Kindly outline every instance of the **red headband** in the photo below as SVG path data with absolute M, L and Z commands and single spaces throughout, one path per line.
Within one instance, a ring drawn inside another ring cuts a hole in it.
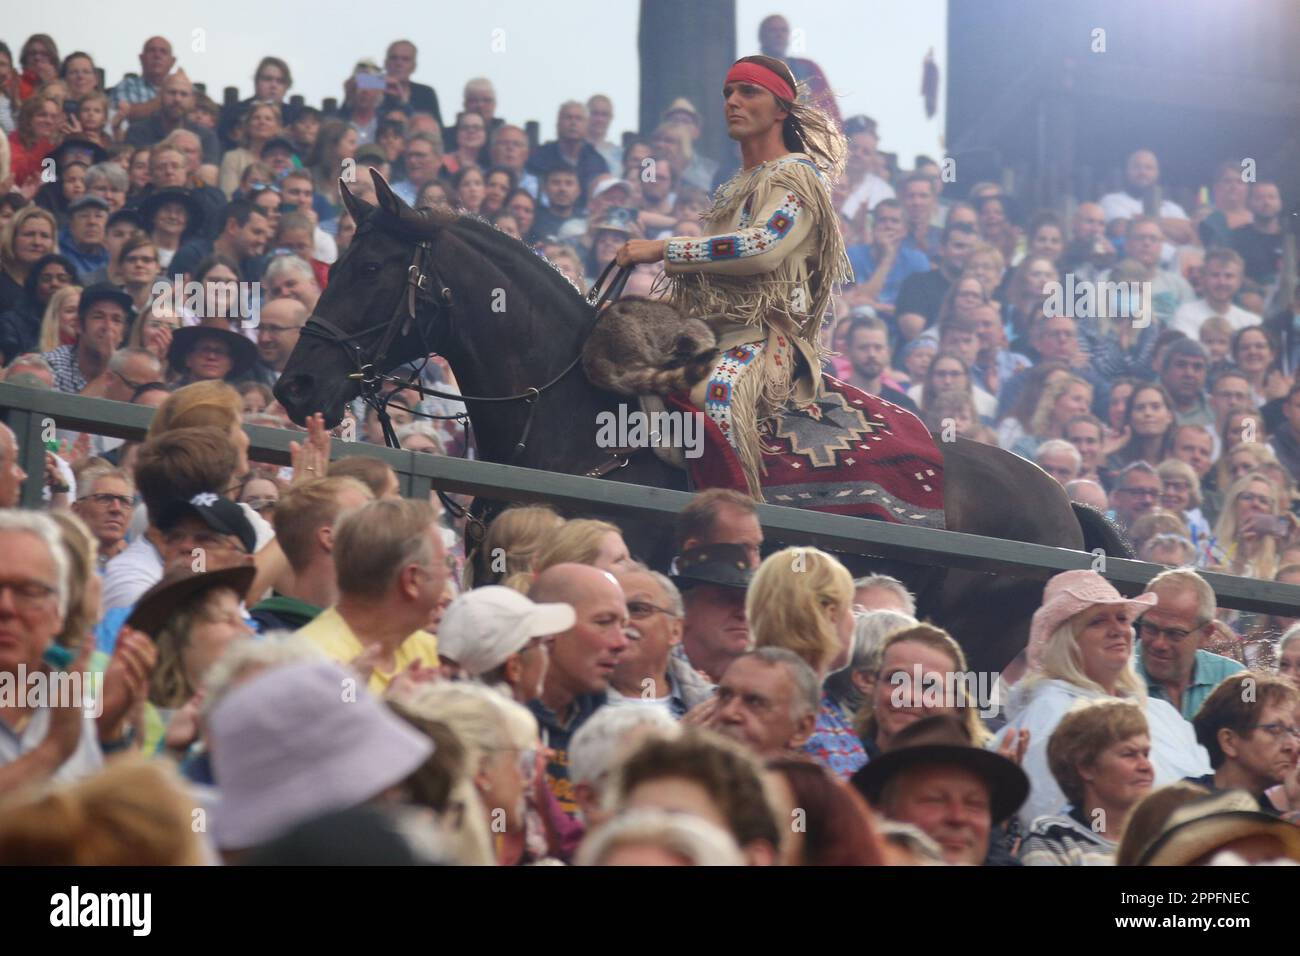
M 726 77 L 726 83 L 743 82 L 758 86 L 789 102 L 796 101 L 795 93 L 786 80 L 770 68 L 752 61 L 739 61 L 731 67 Z

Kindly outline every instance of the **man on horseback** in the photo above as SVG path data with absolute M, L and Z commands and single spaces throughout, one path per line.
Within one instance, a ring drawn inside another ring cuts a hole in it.
M 743 168 L 717 191 L 712 208 L 705 215 L 704 236 L 628 241 L 618 252 L 619 265 L 664 262 L 669 288 L 668 300 L 684 314 L 705 319 L 716 333 L 723 360 L 692 392 L 692 401 L 709 415 L 738 454 L 751 494 L 761 500 L 761 428 L 787 406 L 805 407 L 822 394 L 820 330 L 835 286 L 853 277 L 831 199 L 831 185 L 841 172 L 847 147 L 843 136 L 824 111 L 797 101 L 796 80 L 785 62 L 766 56 L 748 56 L 736 62 L 728 72 L 723 90 L 729 135 L 740 143 Z

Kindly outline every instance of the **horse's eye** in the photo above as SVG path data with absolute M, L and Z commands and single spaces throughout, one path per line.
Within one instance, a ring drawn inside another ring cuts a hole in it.
M 362 267 L 362 272 L 368 275 L 373 275 L 379 272 L 381 267 L 378 262 L 371 261 L 364 264 Z

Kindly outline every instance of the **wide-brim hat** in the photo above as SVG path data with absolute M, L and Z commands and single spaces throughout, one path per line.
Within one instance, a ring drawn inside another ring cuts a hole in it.
M 712 584 L 744 590 L 748 588 L 753 576 L 753 569 L 749 566 L 748 554 L 743 546 L 735 544 L 710 544 L 688 549 L 675 559 L 671 579 L 680 589 L 685 590 L 700 584 Z
M 955 765 L 967 770 L 984 780 L 989 790 L 992 821 L 995 825 L 1008 818 L 1018 810 L 1029 794 L 1030 782 L 1023 770 L 1014 762 L 996 753 L 972 745 L 960 721 L 950 716 L 937 716 L 923 719 L 901 730 L 888 751 L 872 760 L 853 775 L 850 783 L 873 805 L 878 804 L 886 783 L 898 774 L 915 767 L 939 765 Z
M 1158 603 L 1158 596 L 1148 591 L 1134 598 L 1125 597 L 1108 581 L 1097 572 L 1090 570 L 1073 570 L 1061 573 L 1050 579 L 1045 589 L 1042 604 L 1032 617 L 1028 649 L 1029 665 L 1036 668 L 1047 640 L 1064 623 L 1082 611 L 1097 605 L 1112 605 L 1127 606 L 1134 618 Z
M 184 234 L 188 235 L 201 231 L 205 215 L 203 207 L 189 190 L 175 187 L 167 187 L 150 193 L 138 204 L 138 209 L 148 231 L 152 231 L 156 215 L 163 205 L 173 202 L 183 205 L 187 209 L 188 219 Z
M 1281 819 L 1261 811 L 1255 798 L 1243 790 L 1230 790 L 1206 796 L 1180 807 L 1172 813 L 1157 837 L 1143 852 L 1137 864 L 1147 866 L 1186 866 L 1236 840 L 1256 836 L 1266 836 L 1278 840 L 1282 846 L 1282 855 L 1291 860 L 1300 862 L 1300 828 Z
M 212 325 L 199 325 L 180 328 L 175 331 L 168 352 L 168 361 L 172 370 L 178 374 L 186 373 L 184 362 L 189 353 L 196 347 L 200 338 L 204 336 L 218 336 L 230 347 L 233 364 L 227 380 L 242 378 L 252 369 L 258 357 L 257 348 L 246 336 L 228 329 Z
M 261 844 L 323 814 L 364 804 L 405 779 L 433 753 L 433 743 L 393 713 L 366 688 L 355 672 L 331 660 L 297 661 L 273 667 L 230 689 L 214 708 L 207 721 L 214 775 L 220 782 L 221 800 L 212 813 L 210 830 L 217 846 L 223 849 L 242 849 Z
M 125 625 L 143 632 L 155 640 L 166 622 L 172 618 L 178 609 L 186 605 L 197 596 L 217 588 L 228 588 L 236 592 L 242 599 L 250 587 L 257 572 L 256 566 L 249 565 L 200 573 L 184 568 L 170 572 L 140 598 Z
M 693 121 L 698 125 L 699 121 L 699 112 L 689 99 L 682 97 L 677 97 L 670 104 L 661 115 L 661 120 L 667 120 L 673 113 L 685 113 L 691 116 Z

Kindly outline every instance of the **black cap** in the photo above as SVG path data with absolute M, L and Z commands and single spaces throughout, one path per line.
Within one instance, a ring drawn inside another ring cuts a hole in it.
M 250 522 L 239 505 L 213 492 L 204 492 L 187 499 L 174 499 L 166 503 L 154 520 L 155 525 L 165 533 L 186 517 L 198 517 L 213 530 L 220 533 L 237 537 L 247 553 L 252 554 L 256 548 L 256 535 Z
M 79 305 L 79 315 L 83 317 L 88 313 L 92 305 L 100 301 L 110 301 L 116 303 L 124 309 L 129 323 L 134 316 L 136 311 L 134 301 L 131 296 L 124 291 L 109 283 L 99 283 L 86 288 L 81 294 Z
M 737 544 L 719 543 L 688 549 L 675 559 L 672 580 L 679 588 L 684 590 L 699 584 L 712 584 L 744 590 L 748 588 L 753 576 L 745 547 Z

